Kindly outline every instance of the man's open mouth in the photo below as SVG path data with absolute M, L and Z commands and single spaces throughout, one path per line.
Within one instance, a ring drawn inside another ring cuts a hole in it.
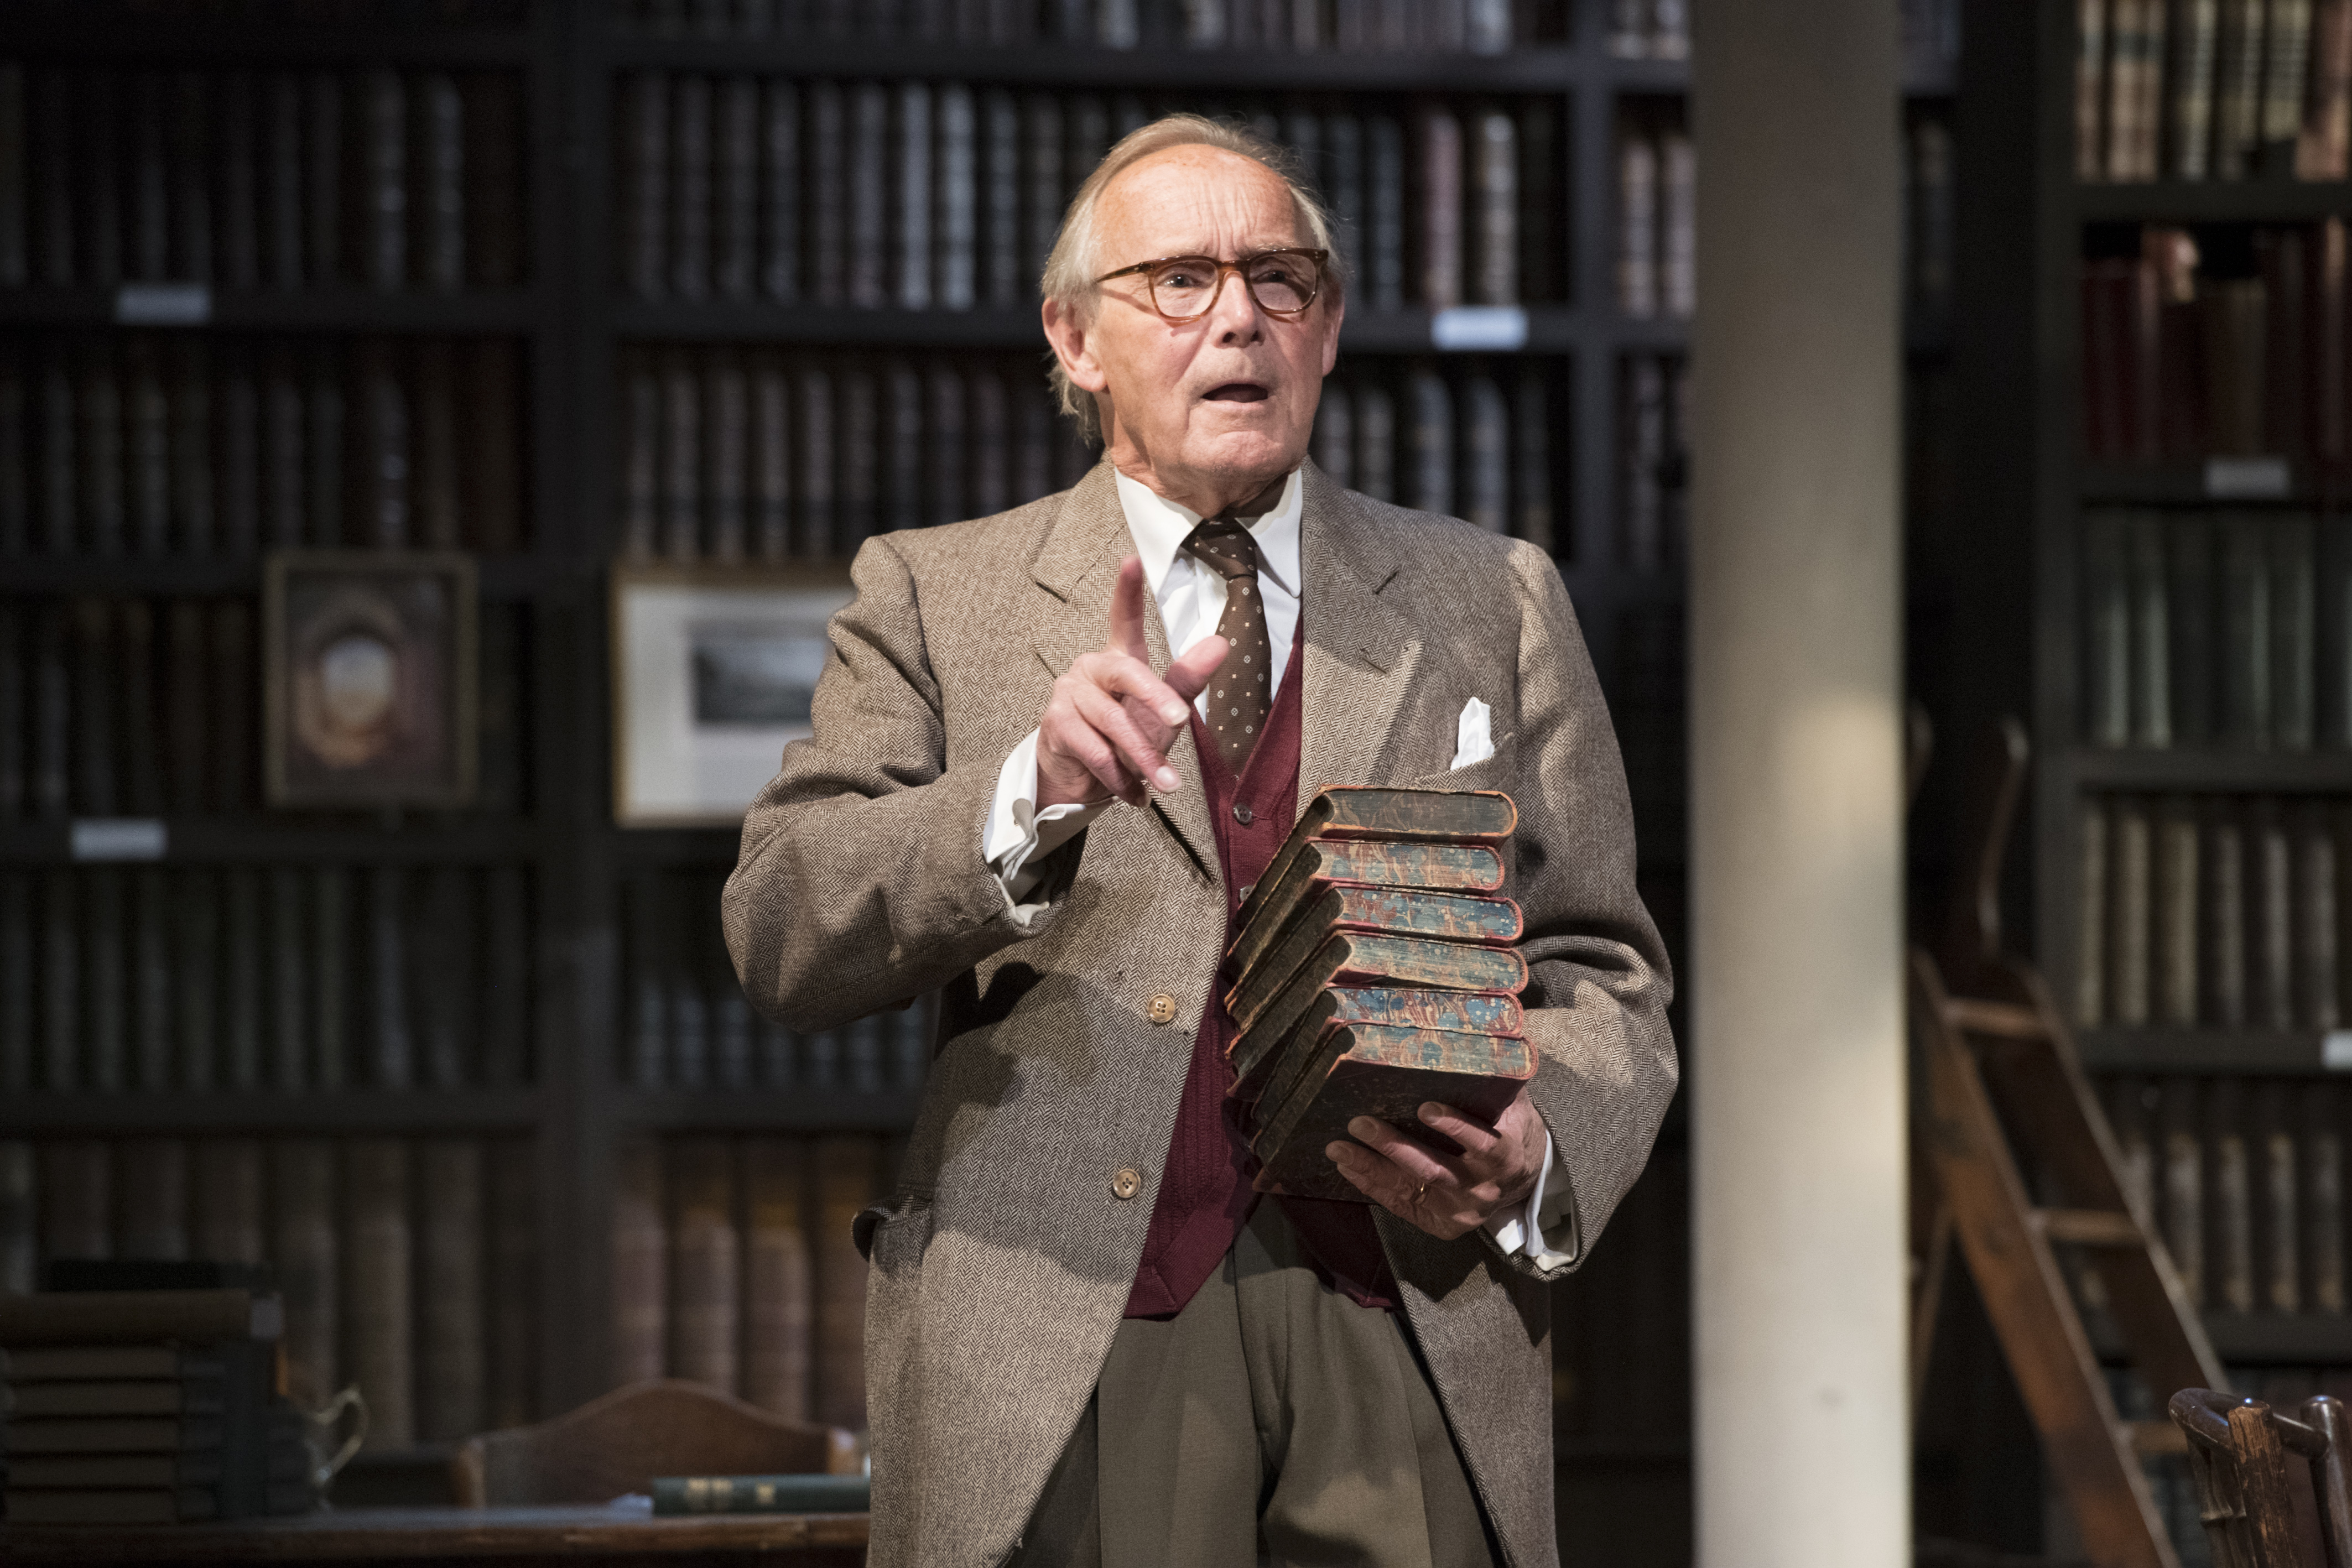
M 1204 394 L 1206 400 L 1236 402 L 1260 402 L 1270 397 L 1269 389 L 1260 383 L 1246 382 L 1234 382 L 1219 385 Z

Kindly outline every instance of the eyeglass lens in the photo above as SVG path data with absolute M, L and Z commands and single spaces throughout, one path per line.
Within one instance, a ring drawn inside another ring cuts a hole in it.
M 1318 293 L 1318 270 L 1312 256 L 1296 252 L 1278 252 L 1245 258 L 1240 270 L 1257 304 L 1270 312 L 1289 313 L 1306 308 Z M 1165 262 L 1150 275 L 1154 302 L 1162 315 L 1178 319 L 1190 319 L 1209 308 L 1216 295 L 1223 271 L 1214 261 L 1204 257 L 1187 257 Z

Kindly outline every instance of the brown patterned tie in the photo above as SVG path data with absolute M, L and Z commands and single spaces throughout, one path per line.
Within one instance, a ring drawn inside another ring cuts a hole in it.
M 1228 653 L 1209 683 L 1206 717 L 1223 759 L 1231 772 L 1239 777 L 1265 724 L 1272 705 L 1270 641 L 1258 582 L 1259 557 L 1255 540 L 1243 524 L 1229 517 L 1202 520 L 1181 547 L 1226 580 L 1227 600 L 1216 631 L 1229 642 Z

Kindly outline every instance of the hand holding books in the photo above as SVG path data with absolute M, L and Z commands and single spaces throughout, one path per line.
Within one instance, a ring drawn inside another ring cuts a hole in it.
M 1230 1050 L 1236 1099 L 1260 1163 L 1259 1191 L 1377 1203 L 1445 1239 L 1465 1233 L 1531 1188 L 1544 1153 L 1545 1126 L 1524 1095 L 1537 1056 L 1521 1033 L 1526 964 L 1510 946 L 1522 935 L 1519 907 L 1497 892 L 1505 874 L 1498 849 L 1516 826 L 1516 806 L 1501 793 L 1359 788 L 1325 789 L 1311 802 L 1244 908 L 1230 956 L 1228 1009 L 1241 1030 Z

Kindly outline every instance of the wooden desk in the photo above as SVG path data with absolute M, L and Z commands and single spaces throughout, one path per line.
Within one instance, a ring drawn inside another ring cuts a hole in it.
M 517 1568 L 593 1559 L 604 1568 L 639 1561 L 652 1568 L 687 1568 L 698 1563 L 730 1565 L 755 1556 L 801 1568 L 850 1568 L 864 1562 L 867 1515 L 725 1515 L 656 1518 L 640 1511 L 607 1505 L 529 1508 L 365 1508 L 324 1511 L 301 1517 L 213 1524 L 148 1527 L 52 1527 L 0 1525 L 0 1561 L 14 1568 L 57 1564 L 476 1563 Z

